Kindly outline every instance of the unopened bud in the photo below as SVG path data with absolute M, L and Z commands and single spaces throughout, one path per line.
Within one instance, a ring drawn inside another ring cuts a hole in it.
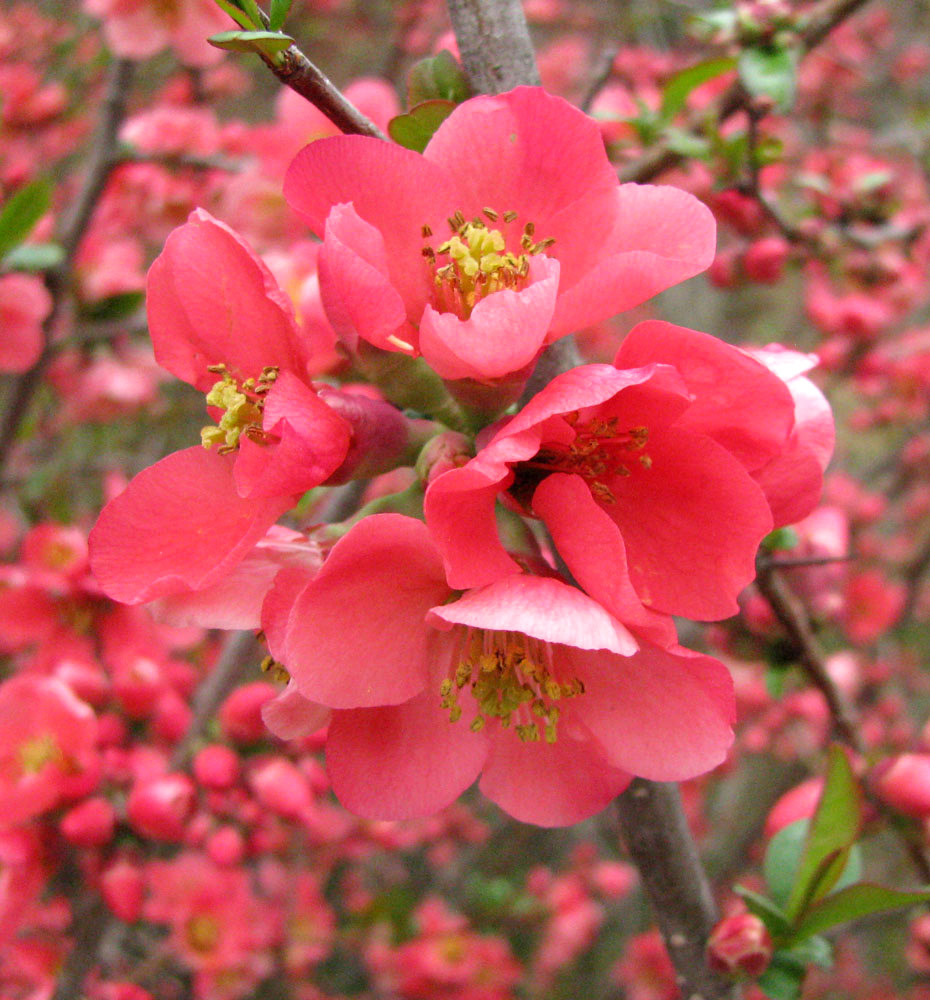
M 745 976 L 756 978 L 766 970 L 772 958 L 773 944 L 768 931 L 762 921 L 752 913 L 739 913 L 722 919 L 712 931 L 708 943 L 708 964 L 716 972 L 735 977 Z

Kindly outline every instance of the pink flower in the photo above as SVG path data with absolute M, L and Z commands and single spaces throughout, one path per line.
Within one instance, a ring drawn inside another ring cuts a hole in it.
M 86 791 L 82 780 L 86 772 L 96 767 L 96 721 L 93 711 L 57 679 L 19 674 L 0 685 L 0 827 L 4 828 L 20 824 L 56 805 L 75 790 Z
M 535 88 L 521 88 L 500 96 L 475 98 L 460 105 L 437 131 L 422 155 L 367 137 L 345 136 L 315 141 L 298 155 L 285 178 L 285 196 L 325 241 L 320 261 L 321 288 L 328 314 L 337 331 L 353 346 L 358 336 L 383 349 L 422 355 L 444 379 L 492 381 L 528 368 L 546 343 L 636 304 L 707 267 L 713 258 L 715 229 L 711 213 L 692 196 L 675 188 L 618 184 L 595 122 L 562 100 Z
M 336 793 L 349 810 L 368 817 L 390 819 L 430 814 L 450 803 L 481 774 L 481 790 L 506 811 L 524 821 L 550 826 L 574 823 L 600 810 L 637 774 L 660 780 L 680 780 L 719 764 L 731 740 L 732 692 L 728 671 L 716 660 L 684 650 L 637 643 L 628 630 L 591 598 L 553 577 L 514 575 L 458 597 L 447 584 L 441 560 L 422 521 L 386 513 L 365 518 L 334 546 L 322 568 L 312 580 L 301 570 L 282 570 L 266 600 L 262 622 L 273 656 L 286 667 L 305 700 L 330 708 L 326 764 Z
M 753 475 L 786 450 L 794 423 L 794 404 L 784 383 L 742 352 L 707 335 L 653 320 L 636 326 L 621 346 L 613 365 L 586 365 L 557 377 L 518 414 L 501 425 L 472 461 L 439 477 L 427 489 L 425 516 L 454 588 L 483 586 L 521 569 L 499 542 L 495 520 L 496 499 L 544 521 L 556 546 L 578 583 L 616 617 L 666 646 L 670 640 L 655 611 L 701 619 L 723 618 L 737 611 L 736 595 L 753 578 L 756 547 L 774 525 L 768 501 Z
M 34 276 L 14 273 L 0 276 L 0 328 L 3 332 L 0 342 L 0 372 L 25 372 L 37 361 L 43 346 L 42 324 L 51 311 L 52 305 L 50 296 L 41 279 Z
M 181 61 L 192 66 L 208 66 L 222 58 L 222 52 L 205 42 L 208 36 L 228 29 L 232 23 L 226 14 L 210 0 L 84 0 L 84 10 L 103 20 L 107 42 L 119 57 L 138 60 L 149 58 L 170 44 Z
M 306 374 L 307 353 L 288 300 L 262 262 L 234 232 L 199 209 L 170 237 L 148 276 L 148 317 L 156 358 L 162 366 L 204 392 L 219 424 L 202 430 L 203 445 L 172 454 L 141 473 L 103 511 L 91 535 L 92 568 L 103 589 L 112 598 L 133 604 L 185 591 L 201 591 L 223 581 L 263 537 L 270 526 L 306 491 L 326 481 L 344 481 L 354 475 L 371 475 L 392 467 L 407 445 L 407 421 L 397 410 L 380 400 L 323 387 L 318 393 Z

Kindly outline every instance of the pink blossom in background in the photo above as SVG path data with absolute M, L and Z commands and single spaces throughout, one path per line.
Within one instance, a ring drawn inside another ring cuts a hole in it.
M 217 63 L 222 57 L 222 51 L 208 44 L 206 37 L 230 29 L 233 23 L 227 14 L 211 0 L 101 0 L 84 0 L 83 7 L 86 12 L 102 20 L 108 44 L 119 57 L 137 60 L 147 59 L 168 46 L 181 61 L 190 66 L 203 67 Z
M 52 310 L 52 300 L 42 280 L 32 275 L 12 273 L 0 276 L 0 367 L 0 372 L 25 372 L 37 361 L 44 344 L 42 325 Z

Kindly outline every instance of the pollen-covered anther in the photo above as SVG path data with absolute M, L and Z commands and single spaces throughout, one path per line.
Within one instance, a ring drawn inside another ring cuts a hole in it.
M 490 229 L 478 215 L 469 222 L 459 210 L 447 220 L 452 232 L 450 238 L 437 246 L 425 245 L 421 251 L 431 275 L 435 290 L 435 304 L 440 311 L 453 312 L 467 320 L 477 302 L 489 294 L 505 289 L 519 291 L 524 287 L 529 275 L 529 258 L 551 246 L 554 240 L 549 239 L 534 243 L 531 237 L 535 230 L 532 223 L 527 223 L 521 238 L 522 254 L 508 251 L 506 236 L 498 229 Z M 506 224 L 516 220 L 516 212 L 500 213 L 488 206 L 481 211 L 493 223 L 502 216 Z M 424 238 L 433 232 L 425 223 L 421 230 Z
M 225 365 L 219 364 L 207 368 L 212 373 L 221 374 L 222 378 L 214 384 L 206 397 L 207 405 L 224 410 L 216 426 L 204 427 L 201 431 L 201 442 L 206 449 L 218 444 L 218 454 L 228 454 L 238 449 L 240 438 L 244 434 L 251 440 L 261 444 L 268 444 L 272 439 L 262 427 L 263 398 L 272 387 L 278 376 L 278 367 L 264 367 L 258 378 L 248 378 L 240 382 L 231 375 Z
M 510 729 L 524 742 L 555 742 L 560 711 L 555 702 L 582 694 L 585 686 L 578 678 L 560 679 L 556 677 L 550 648 L 547 644 L 520 634 L 480 630 L 467 630 L 458 652 L 458 663 L 440 685 L 440 706 L 449 712 L 450 722 L 458 721 L 463 715 L 458 693 L 468 686 L 478 710 L 469 726 L 475 732 L 481 732 L 491 719 L 497 719 L 501 728 Z

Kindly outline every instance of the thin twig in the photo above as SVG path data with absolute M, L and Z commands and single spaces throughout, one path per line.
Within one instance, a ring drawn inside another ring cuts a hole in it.
M 316 67 L 296 45 L 292 44 L 284 51 L 281 63 L 263 56 L 263 60 L 279 80 L 312 103 L 328 117 L 343 133 L 364 135 L 383 140 L 387 138 L 381 129 L 351 104 L 321 70 Z
M 863 751 L 862 741 L 851 709 L 827 671 L 825 657 L 816 637 L 809 618 L 802 604 L 776 568 L 766 563 L 760 563 L 756 586 L 769 603 L 793 644 L 796 657 L 813 685 L 819 690 L 825 699 L 838 737 L 859 754 Z
M 44 347 L 35 364 L 17 380 L 0 427 L 0 469 L 4 465 L 22 422 L 53 355 L 52 337 L 61 316 L 71 279 L 74 258 L 111 174 L 120 161 L 118 150 L 118 132 L 124 118 L 135 66 L 132 61 L 120 59 L 112 63 L 103 104 L 101 121 L 91 153 L 89 166 L 82 185 L 61 225 L 58 240 L 64 252 L 62 261 L 44 276 L 52 299 L 52 311 L 43 326 Z
M 588 114 L 594 101 L 610 78 L 613 68 L 614 62 L 619 50 L 615 45 L 606 45 L 602 51 L 595 67 L 587 90 L 580 104 L 581 110 Z

